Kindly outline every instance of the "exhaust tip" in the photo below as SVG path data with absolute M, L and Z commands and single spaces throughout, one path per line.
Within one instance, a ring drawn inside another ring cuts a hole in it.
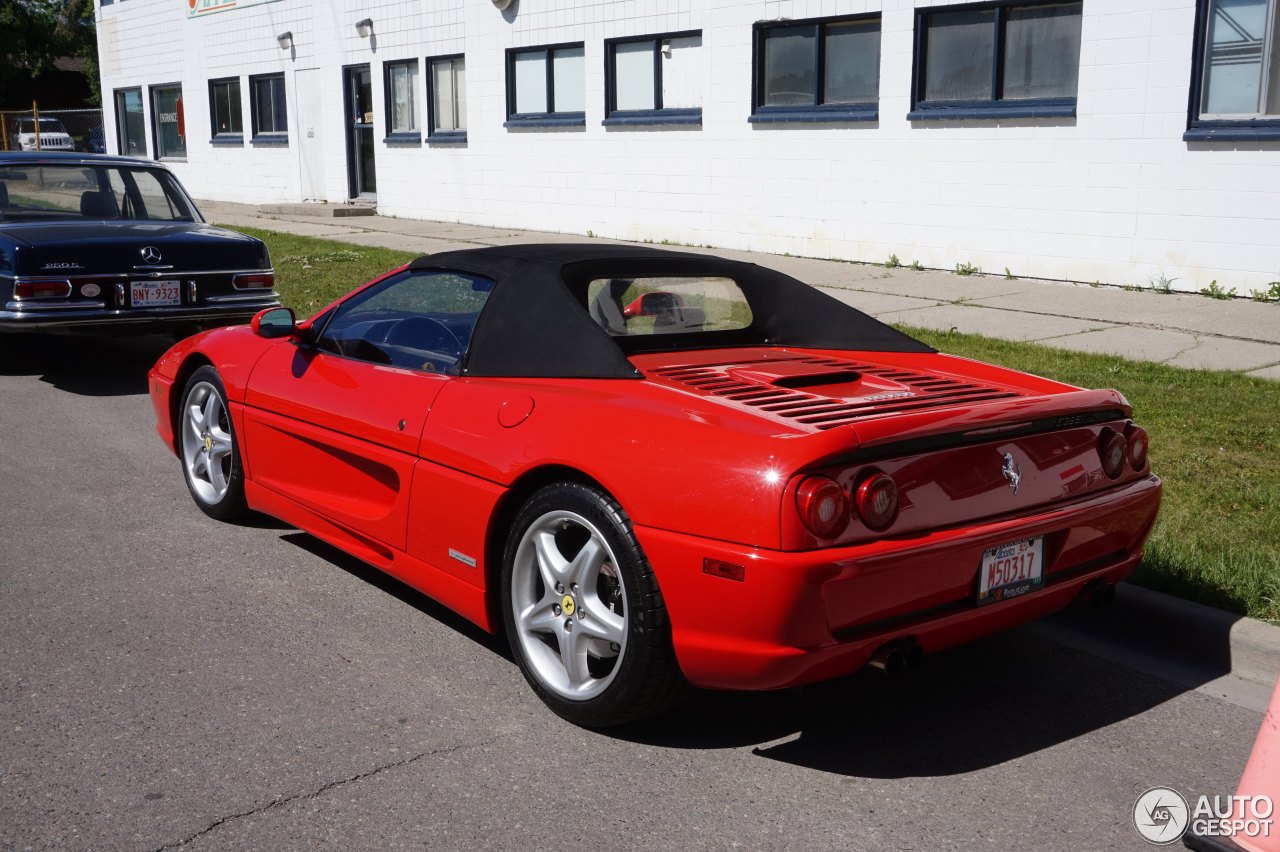
M 1092 610 L 1104 610 L 1111 606 L 1116 598 L 1116 586 L 1101 579 L 1097 579 L 1087 584 L 1081 590 L 1077 600 Z
M 1114 584 L 1104 584 L 1093 591 L 1090 600 L 1091 605 L 1097 609 L 1105 609 L 1111 606 L 1115 602 L 1116 596 L 1116 588 Z
M 923 650 L 913 638 L 893 640 L 878 648 L 868 661 L 868 666 L 882 671 L 892 677 L 900 677 L 917 668 L 923 658 Z

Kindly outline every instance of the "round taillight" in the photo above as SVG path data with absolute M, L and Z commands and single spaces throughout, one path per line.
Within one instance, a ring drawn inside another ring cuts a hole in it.
M 1146 468 L 1149 442 L 1148 435 L 1145 429 L 1132 425 L 1127 432 L 1127 451 L 1128 461 L 1133 470 L 1140 471 Z
M 822 538 L 832 538 L 844 529 L 848 521 L 848 506 L 845 492 L 836 481 L 827 477 L 813 476 L 805 479 L 798 488 L 796 498 L 798 511 L 805 526 L 816 536 Z
M 1118 478 L 1123 471 L 1127 454 L 1127 443 L 1124 436 L 1109 429 L 1104 429 L 1099 438 L 1099 452 L 1103 469 L 1107 476 L 1112 479 Z
M 896 484 L 890 476 L 882 472 L 873 471 L 863 479 L 856 489 L 855 504 L 858 514 L 865 526 L 874 531 L 880 531 L 889 527 L 896 518 L 899 506 L 898 491 Z

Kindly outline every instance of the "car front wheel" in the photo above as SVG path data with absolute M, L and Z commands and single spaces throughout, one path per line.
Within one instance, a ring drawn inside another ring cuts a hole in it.
M 617 502 L 597 488 L 577 483 L 558 483 L 539 490 L 520 508 L 503 556 L 502 611 L 513 654 L 531 687 L 552 710 L 570 722 L 587 727 L 607 727 L 654 715 L 672 705 L 687 689 L 675 659 L 666 611 L 655 577 L 634 536 L 629 520 Z
M 187 486 L 198 507 L 208 515 L 219 520 L 233 520 L 249 514 L 244 495 L 243 470 L 223 384 L 216 370 L 208 365 L 194 371 L 187 383 L 178 415 L 179 445 L 183 471 Z

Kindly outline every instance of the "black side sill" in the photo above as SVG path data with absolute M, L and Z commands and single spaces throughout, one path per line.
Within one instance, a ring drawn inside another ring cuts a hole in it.
M 288 147 L 288 134 L 260 134 L 252 137 L 251 144 L 257 147 Z
M 210 144 L 214 146 L 242 147 L 244 143 L 244 139 L 242 134 L 220 134 L 210 139 Z
M 860 122 L 875 122 L 879 120 L 878 107 L 868 108 L 824 109 L 761 109 L 748 117 L 748 122 L 754 124 L 795 123 L 802 124 Z
M 580 112 L 558 115 L 554 114 L 533 116 L 511 116 L 504 124 L 504 128 L 549 128 L 572 127 L 585 127 L 585 113 Z
M 1016 105 L 1007 104 L 972 106 L 918 106 L 907 114 L 908 121 L 985 120 L 1027 118 L 1076 118 L 1076 103 L 1064 104 Z
M 467 141 L 467 131 L 442 131 L 429 134 L 426 140 L 428 145 L 447 144 L 465 144 Z
M 602 126 L 631 126 L 702 125 L 702 109 L 670 109 L 668 110 L 651 110 L 617 111 L 603 119 Z
M 394 132 L 388 134 L 383 140 L 385 144 L 402 145 L 414 145 L 421 144 L 421 134 L 418 132 Z
M 1183 135 L 1183 140 L 1189 142 L 1211 142 L 1215 141 L 1236 142 L 1249 142 L 1280 141 L 1280 124 L 1242 124 L 1235 125 L 1222 125 L 1189 127 Z

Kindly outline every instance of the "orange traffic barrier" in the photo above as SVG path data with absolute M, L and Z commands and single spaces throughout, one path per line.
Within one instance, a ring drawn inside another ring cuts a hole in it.
M 1208 850 L 1244 850 L 1248 852 L 1280 852 L 1280 814 L 1275 814 L 1276 804 L 1280 802 L 1280 682 L 1278 682 L 1235 796 L 1229 824 L 1238 827 L 1227 841 L 1196 836 L 1194 821 L 1184 840 L 1185 845 L 1193 849 Z

